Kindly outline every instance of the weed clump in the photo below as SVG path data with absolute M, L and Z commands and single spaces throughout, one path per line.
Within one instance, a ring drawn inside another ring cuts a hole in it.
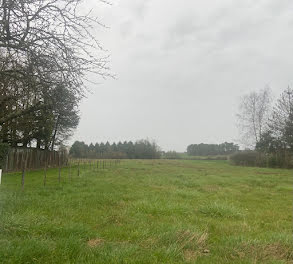
M 241 210 L 230 204 L 218 202 L 212 202 L 201 206 L 198 211 L 207 216 L 213 217 L 226 218 L 236 218 L 234 219 L 242 218 L 243 216 L 243 214 Z

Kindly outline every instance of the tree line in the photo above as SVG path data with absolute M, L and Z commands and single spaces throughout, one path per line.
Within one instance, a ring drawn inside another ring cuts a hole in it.
M 63 143 L 72 133 L 79 123 L 79 115 L 78 106 L 86 91 L 84 83 L 88 72 L 104 77 L 108 76 L 107 59 L 101 57 L 101 47 L 98 41 L 91 33 L 93 28 L 100 25 L 99 21 L 89 14 L 84 15 L 80 12 L 82 0 L 69 1 L 65 0 L 0 0 L 0 142 L 11 146 L 34 147 L 53 150 L 57 146 Z
M 233 143 L 232 143 L 224 142 L 226 143 L 218 144 L 203 144 L 205 143 L 197 144 L 192 144 L 187 147 L 187 154 L 190 156 L 201 156 L 220 155 L 229 155 L 239 151 L 239 146 Z
M 103 143 L 98 143 L 94 144 L 92 143 L 88 145 L 84 142 L 76 141 L 74 143 L 71 147 L 69 152 L 71 157 L 75 158 L 98 159 L 157 159 L 161 157 L 161 153 L 160 149 L 157 144 L 148 140 L 139 140 L 134 143 L 131 141 L 127 141 L 115 143 L 110 144 L 109 142 Z
M 238 116 L 241 132 L 244 138 L 243 142 L 251 149 L 255 151 L 255 153 L 248 152 L 246 156 L 242 154 L 236 157 L 238 163 L 245 162 L 244 158 L 251 160 L 250 165 L 257 158 L 259 165 L 277 167 L 293 167 L 293 92 L 292 88 L 288 87 L 281 94 L 274 104 L 272 102 L 271 90 L 268 88 L 245 95 L 242 99 Z

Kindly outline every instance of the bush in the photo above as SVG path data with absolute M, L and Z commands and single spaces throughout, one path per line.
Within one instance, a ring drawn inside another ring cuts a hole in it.
M 258 162 L 256 161 L 259 160 L 259 153 L 255 151 L 243 151 L 241 152 L 236 153 L 232 155 L 231 155 L 229 159 L 232 164 L 242 166 L 257 166 Z
M 282 151 L 277 153 L 270 154 L 254 151 L 241 151 L 230 156 L 229 159 L 230 163 L 234 165 L 242 166 L 261 167 L 282 168 L 292 168 L 293 166 L 293 155 L 286 151 Z
M 0 169 L 4 169 L 3 168 L 5 164 L 5 161 L 9 150 L 9 146 L 8 144 L 0 143 Z
M 181 159 L 181 155 L 175 151 L 169 151 L 165 153 L 164 153 L 162 158 L 165 159 Z
M 217 155 L 213 156 L 209 155 L 210 156 L 190 156 L 185 159 L 192 160 L 212 160 L 210 161 L 215 160 L 227 160 L 228 158 L 228 156 L 226 155 Z

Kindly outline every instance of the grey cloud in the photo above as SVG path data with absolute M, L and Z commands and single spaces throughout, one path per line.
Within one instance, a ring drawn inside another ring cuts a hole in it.
M 111 52 L 111 63 L 113 71 L 117 75 L 117 80 L 108 80 L 98 87 L 91 86 L 93 94 L 83 102 L 81 110 L 82 114 L 81 123 L 74 139 L 84 140 L 88 142 L 104 141 L 133 140 L 145 137 L 155 138 L 164 150 L 173 149 L 183 152 L 189 143 L 232 141 L 237 138 L 237 130 L 235 126 L 235 114 L 240 96 L 248 91 L 263 88 L 268 82 L 277 95 L 292 82 L 293 57 L 291 44 L 293 40 L 292 21 L 292 12 L 293 0 L 247 0 L 243 1 L 227 0 L 185 0 L 183 5 L 179 0 L 144 1 L 140 0 L 117 0 L 117 4 L 107 10 L 103 17 L 111 29 L 98 37 Z
M 122 37 L 122 38 L 126 38 L 130 36 L 133 31 L 133 22 L 129 20 L 126 21 L 121 23 L 120 26 L 120 33 Z
M 179 18 L 171 27 L 167 33 L 167 37 L 166 38 L 164 47 L 167 48 L 177 48 L 180 46 L 184 45 L 185 42 L 189 40 L 190 37 L 194 37 L 199 30 L 203 29 L 198 25 L 196 25 L 195 18 L 195 16 L 188 15 Z
M 278 0 L 280 1 L 272 0 L 265 0 L 267 1 L 263 1 L 263 3 L 267 10 L 271 12 L 271 14 L 276 15 L 281 15 L 282 13 L 291 12 L 293 11 L 293 2 L 290 0 Z
M 270 3 L 248 4 L 245 6 L 241 5 L 241 6 L 234 3 L 217 9 L 202 21 L 197 18 L 196 14 L 190 15 L 188 10 L 186 15 L 183 14 L 169 29 L 164 40 L 163 48 L 172 49 L 176 49 L 189 42 L 193 45 L 199 45 L 208 52 L 215 50 L 221 50 L 226 47 L 231 47 L 234 45 L 239 45 L 245 48 L 241 43 L 243 41 L 247 41 L 249 42 L 260 38 L 267 33 L 264 29 L 273 27 L 276 22 L 281 19 L 277 12 L 288 10 L 288 6 L 292 6 L 292 2 L 285 1 L 281 4 L 276 4 L 271 1 Z M 273 14 L 264 10 L 270 9 L 274 6 L 277 11 Z
M 132 9 L 135 16 L 139 19 L 143 19 L 145 16 L 148 10 L 149 4 L 149 0 L 134 0 L 136 1 L 132 1 L 132 5 L 131 8 Z

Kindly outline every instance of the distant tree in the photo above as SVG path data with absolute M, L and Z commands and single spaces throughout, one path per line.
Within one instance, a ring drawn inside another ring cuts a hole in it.
M 201 156 L 220 155 L 228 155 L 236 152 L 239 151 L 239 146 L 232 143 L 224 142 L 226 143 L 218 144 L 203 144 L 205 143 L 197 144 L 193 144 L 188 146 L 187 149 L 187 154 L 191 156 Z
M 96 143 L 94 147 L 95 149 L 95 155 L 96 157 L 100 157 L 101 152 L 99 143 Z
M 180 154 L 175 151 L 170 151 L 163 153 L 163 158 L 168 159 L 181 159 L 181 158 Z
M 287 149 L 293 150 L 293 91 L 289 86 L 281 95 L 276 104 L 273 110 L 272 116 L 269 120 L 268 125 L 272 135 L 275 139 L 280 141 Z
M 112 152 L 117 152 L 118 150 L 117 146 L 115 142 L 113 142 L 113 145 L 112 143 L 111 148 Z
M 100 155 L 103 156 L 103 155 L 106 151 L 106 148 L 104 143 L 102 143 L 104 142 L 100 143 Z
M 94 147 L 93 143 L 90 143 L 89 147 L 88 145 L 88 150 L 86 156 L 88 158 L 94 158 L 96 157 L 95 146 Z
M 252 92 L 242 97 L 239 109 L 239 113 L 237 114 L 238 122 L 241 138 L 242 143 L 247 147 L 252 147 L 254 148 L 256 144 L 260 141 L 263 133 L 266 129 L 267 122 L 270 112 L 272 99 L 271 92 L 270 88 L 266 87 L 268 88 L 263 89 L 258 92 Z
M 160 158 L 160 150 L 156 143 L 155 142 L 151 142 L 148 140 L 139 140 L 134 144 L 134 148 L 135 158 L 140 159 L 155 159 Z
M 160 158 L 161 153 L 159 148 L 155 142 L 151 142 L 147 140 L 139 140 L 134 145 L 131 141 L 118 144 L 114 143 L 112 145 L 108 142 L 94 145 L 91 143 L 89 146 L 83 142 L 75 141 L 70 150 L 70 156 L 78 158 L 122 158 L 135 159 L 133 158 L 142 159 L 155 159 Z
M 280 140 L 273 136 L 273 135 L 272 131 L 268 130 L 269 131 L 264 132 L 260 140 L 256 145 L 256 150 L 260 152 L 267 153 L 277 153 L 279 150 L 284 149 L 284 146 Z
M 123 148 L 123 145 L 121 141 L 120 140 L 117 144 L 117 151 L 120 152 L 125 152 Z
M 289 148 L 292 153 L 293 153 L 293 113 L 290 113 L 286 122 L 284 133 L 284 138 L 288 148 Z
M 123 148 L 125 149 L 125 152 L 130 159 L 134 159 L 136 156 L 136 151 L 134 143 L 132 141 L 126 142 L 126 140 L 123 144 Z
M 105 145 L 105 153 L 111 153 L 112 151 L 111 145 L 108 140 Z
M 69 154 L 73 157 L 78 158 L 87 158 L 88 152 L 88 145 L 87 145 L 83 142 L 75 141 L 73 145 L 71 146 Z
M 266 164 L 271 167 L 283 167 L 288 168 L 293 167 L 293 91 L 291 88 L 287 88 L 281 95 L 273 109 L 272 114 L 268 121 L 267 130 L 263 133 L 260 141 L 256 145 L 256 149 L 259 154 L 265 154 Z

